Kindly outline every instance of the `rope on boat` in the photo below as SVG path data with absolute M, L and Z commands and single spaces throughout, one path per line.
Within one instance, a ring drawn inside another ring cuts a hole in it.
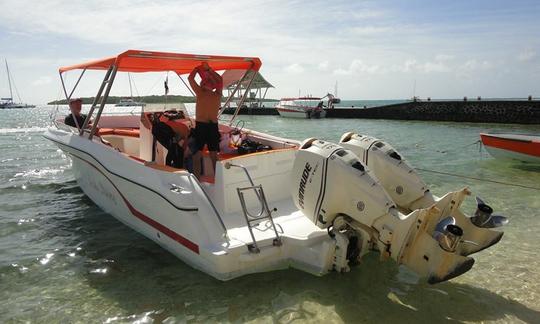
M 458 174 L 440 171 L 431 170 L 427 169 L 420 168 L 416 168 L 416 170 L 427 172 L 444 175 L 450 176 L 467 179 L 480 181 L 483 182 L 487 182 L 502 185 L 522 188 L 536 190 L 540 191 L 540 187 L 535 187 L 524 185 L 518 184 L 499 181 L 481 178 L 469 176 Z

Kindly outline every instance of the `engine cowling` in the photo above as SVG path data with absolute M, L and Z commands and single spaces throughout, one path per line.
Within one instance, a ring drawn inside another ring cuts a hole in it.
M 355 153 L 376 175 L 387 192 L 399 207 L 410 209 L 412 203 L 424 197 L 428 189 L 426 184 L 412 167 L 392 146 L 385 142 L 373 137 L 352 133 L 345 133 L 341 138 L 339 144 Z
M 336 144 L 315 139 L 309 139 L 304 142 L 296 157 L 293 172 L 297 176 L 292 194 L 295 204 L 314 223 L 321 228 L 328 228 L 339 213 L 354 214 L 363 218 L 364 223 L 372 223 L 376 218 L 388 213 L 390 209 L 394 207 L 394 203 L 368 168 L 350 151 Z M 350 196 L 350 192 L 360 192 L 361 196 Z M 347 204 L 343 200 L 344 196 L 348 198 Z
M 350 132 L 342 135 L 340 145 L 350 150 L 360 157 L 365 164 L 369 167 L 380 181 L 384 188 L 402 212 L 410 212 L 416 209 L 429 207 L 437 203 L 441 198 L 432 195 L 428 187 L 418 174 L 392 146 L 381 140 L 368 136 Z M 503 232 L 489 228 L 489 226 L 480 226 L 474 217 L 467 216 L 457 208 L 451 216 L 454 222 L 463 230 L 461 240 L 469 243 L 460 245 L 457 249 L 458 253 L 465 256 L 482 250 L 499 242 L 503 235 Z M 497 216 L 498 224 L 503 225 L 507 223 L 507 219 L 502 216 Z M 468 194 L 468 189 L 463 189 L 464 193 Z
M 321 228 L 327 228 L 340 247 L 336 252 L 335 260 L 342 259 L 343 248 L 348 249 L 352 241 L 358 242 L 360 253 L 356 254 L 361 257 L 371 249 L 378 250 L 383 258 L 392 258 L 399 264 L 403 264 L 422 276 L 428 277 L 429 282 L 434 283 L 450 279 L 469 270 L 475 261 L 471 258 L 462 256 L 457 252 L 461 243 L 458 225 L 444 223 L 444 228 L 438 226 L 441 221 L 445 221 L 460 204 L 464 197 L 462 192 L 450 193 L 428 208 L 416 210 L 407 215 L 400 213 L 394 202 L 384 189 L 377 177 L 360 160 L 353 152 L 333 143 L 315 139 L 309 139 L 303 142 L 297 153 L 292 173 L 292 196 L 295 204 L 311 221 Z M 445 244 L 448 239 L 452 240 L 452 244 Z M 340 264 L 339 269 L 345 268 Z

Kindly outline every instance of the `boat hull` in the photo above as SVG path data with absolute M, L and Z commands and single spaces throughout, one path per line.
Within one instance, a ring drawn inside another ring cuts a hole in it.
M 49 129 L 44 137 L 55 143 L 72 161 L 72 169 L 78 184 L 86 195 L 103 210 L 121 222 L 155 242 L 189 265 L 220 280 L 228 280 L 244 275 L 294 267 L 316 275 L 326 274 L 330 267 L 332 246 L 325 231 L 317 229 L 302 215 L 284 217 L 284 222 L 281 226 L 287 232 L 294 227 L 297 231 L 290 230 L 291 235 L 283 233 L 282 240 L 288 243 L 281 246 L 272 246 L 272 238 L 264 238 L 257 240 L 262 252 L 255 255 L 248 250 L 245 240 L 232 238 L 242 236 L 238 228 L 231 230 L 222 228 L 203 189 L 190 174 L 184 171 L 168 172 L 153 169 L 136 160 L 98 142 L 58 130 Z M 180 192 L 172 190 L 171 184 L 175 184 L 174 189 L 181 188 Z M 309 246 L 309 252 L 298 248 Z M 274 220 L 278 224 L 282 222 L 279 217 Z M 296 231 L 307 233 L 300 235 Z M 310 225 L 314 230 L 307 230 Z
M 481 133 L 481 139 L 483 144 L 487 151 L 495 158 L 503 160 L 518 161 L 539 164 L 540 162 L 540 140 L 535 136 L 504 134 L 489 134 Z
M 281 107 L 276 107 L 276 109 L 282 117 L 293 118 L 309 119 L 324 118 L 326 112 L 323 110 L 318 111 L 315 113 L 314 111 L 301 108 Z
M 33 108 L 37 107 L 35 105 L 17 104 L 9 104 L 7 105 L 0 105 L 0 109 L 18 109 L 29 108 Z

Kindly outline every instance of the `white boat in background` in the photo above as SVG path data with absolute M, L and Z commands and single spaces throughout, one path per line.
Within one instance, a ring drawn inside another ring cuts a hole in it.
M 276 109 L 282 117 L 301 118 L 324 118 L 326 114 L 325 110 L 323 109 L 324 103 L 323 98 L 313 97 L 299 97 L 297 98 L 282 98 L 276 106 Z
M 143 106 L 146 104 L 142 102 L 136 102 L 134 99 L 130 98 L 123 98 L 116 104 L 114 105 L 117 107 L 132 107 L 136 106 L 138 107 Z
M 141 107 L 145 105 L 145 104 L 146 103 L 134 101 L 133 96 L 132 83 L 131 74 L 127 72 L 130 91 L 130 97 L 128 98 L 121 98 L 117 104 L 114 105 L 117 107 Z
M 26 108 L 34 108 L 35 106 L 36 105 L 31 105 L 24 103 L 21 102 L 17 103 L 13 101 L 13 97 L 12 84 L 12 78 L 10 73 L 8 64 L 6 59 L 5 61 L 6 71 L 9 87 L 10 93 L 10 97 L 8 98 L 1 98 L 0 101 L 0 109 L 5 109 Z M 20 98 L 19 96 L 19 101 L 23 101 Z
M 494 157 L 498 159 L 519 161 L 529 163 L 540 164 L 540 136 L 534 135 L 513 134 L 491 133 L 481 133 L 480 135 L 482 143 L 488 152 Z
M 505 218 L 491 215 L 492 209 L 481 201 L 472 218 L 460 211 L 461 202 L 471 193 L 465 188 L 437 198 L 403 158 L 388 143 L 369 137 L 346 132 L 338 144 L 310 138 L 301 143 L 252 130 L 238 128 L 239 122 L 234 124 L 238 109 L 231 120 L 219 122 L 222 149 L 214 173 L 209 154 L 203 151 L 204 174 L 198 180 L 190 171 L 164 165 L 165 148 L 156 143 L 143 121 L 148 117 L 155 119 L 165 112 L 149 105 L 143 109 L 142 116 L 102 114 L 117 72 L 173 72 L 184 76 L 204 61 L 217 71 L 243 71 L 237 84 L 250 83 L 262 64 L 258 58 L 183 54 L 130 50 L 116 56 L 60 68 L 60 74 L 72 70 L 105 70 L 105 75 L 85 122 L 79 130 L 65 125 L 62 118 L 56 119 L 44 135 L 70 157 L 75 178 L 82 189 L 96 204 L 128 226 L 152 240 L 192 266 L 223 281 L 248 274 L 292 267 L 320 276 L 331 271 L 345 272 L 370 250 L 379 251 L 383 259 L 390 259 L 409 268 L 432 283 L 448 280 L 470 270 L 475 260 L 469 256 L 498 242 L 504 233 L 493 229 L 504 224 Z M 158 105 L 170 115 L 176 109 L 174 122 L 185 127 L 195 122 L 179 103 L 175 107 Z M 245 154 L 233 147 L 239 142 L 255 144 L 256 150 Z M 225 102 L 224 108 L 234 96 L 236 88 Z M 248 86 L 238 107 L 250 91 Z

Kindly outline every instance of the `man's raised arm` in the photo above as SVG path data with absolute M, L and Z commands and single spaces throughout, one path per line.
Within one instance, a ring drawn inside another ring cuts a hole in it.
M 189 73 L 188 80 L 189 82 L 191 87 L 195 93 L 196 94 L 198 94 L 199 93 L 201 89 L 200 87 L 195 80 L 195 77 L 198 71 L 199 67 L 200 66 L 198 66 L 194 68 L 190 74 Z
M 210 74 L 213 81 L 216 86 L 216 90 L 220 95 L 222 94 L 223 86 L 223 81 L 222 76 L 212 69 L 209 69 Z

